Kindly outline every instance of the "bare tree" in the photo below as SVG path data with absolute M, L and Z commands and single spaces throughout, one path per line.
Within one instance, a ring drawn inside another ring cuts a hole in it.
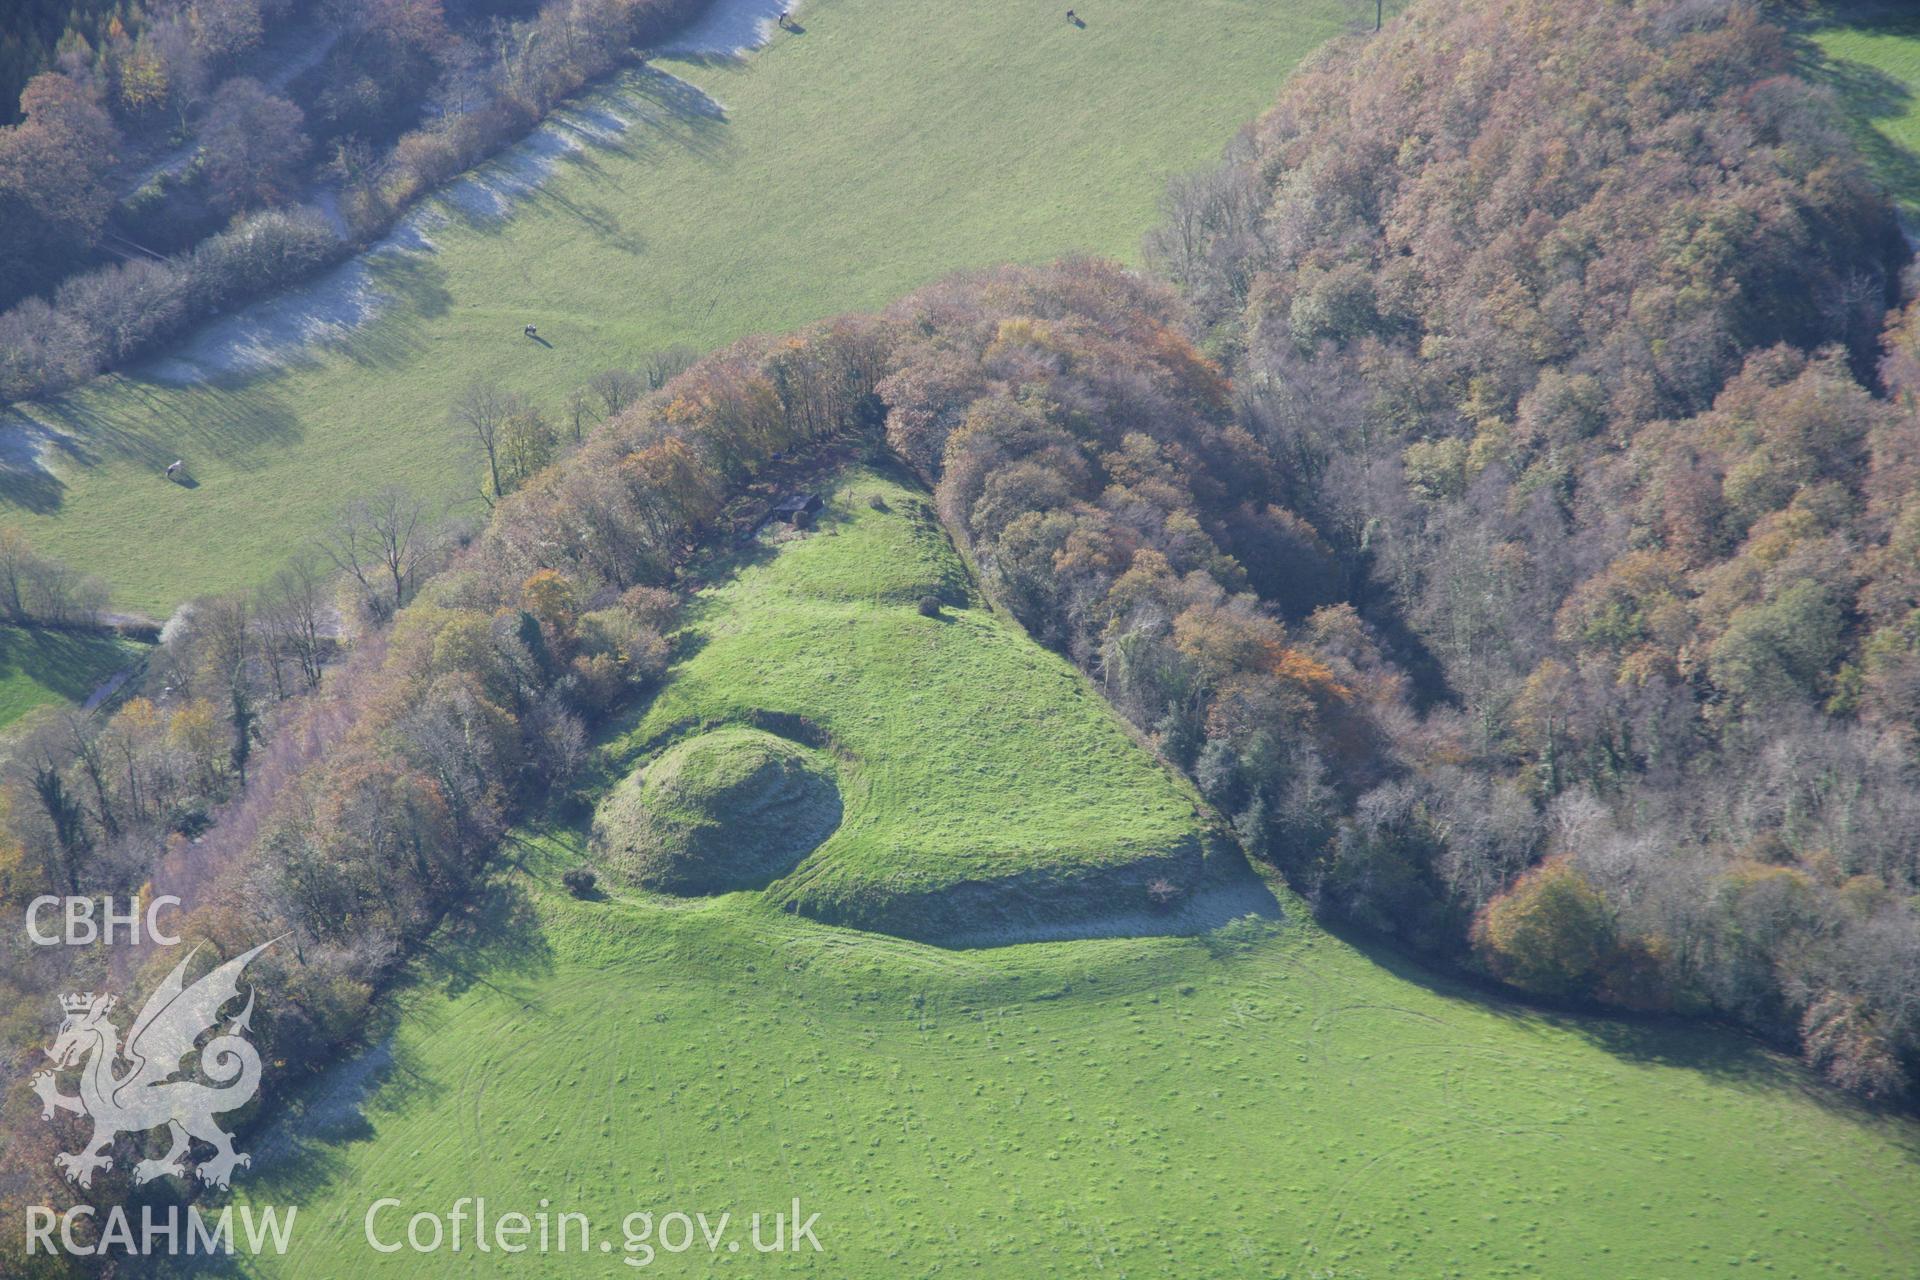
M 269 581 L 260 594 L 259 614 L 268 634 L 268 649 L 276 693 L 285 697 L 280 665 L 291 657 L 307 690 L 317 687 L 320 681 L 323 642 L 322 620 L 326 607 L 327 576 L 310 550 L 299 553 Z
M 62 720 L 71 742 L 73 757 L 90 784 L 96 800 L 97 819 L 108 841 L 118 839 L 121 829 L 105 776 L 105 763 L 101 746 L 87 713 L 69 709 L 62 713 Z
M 319 549 L 342 571 L 352 575 L 380 616 L 387 616 L 404 604 L 413 584 L 414 574 L 426 549 L 421 525 L 426 511 L 421 500 L 401 486 L 388 486 L 370 499 L 355 500 L 344 508 L 333 529 L 320 540 Z
M 602 404 L 605 417 L 610 419 L 634 401 L 642 392 L 640 381 L 632 372 L 618 369 L 609 369 L 595 375 L 589 380 L 588 389 Z
M 37 559 L 25 538 L 16 527 L 0 528 L 0 609 L 10 621 L 25 621 L 27 613 L 25 590 L 30 572 Z
M 240 594 L 206 598 L 196 601 L 188 634 L 188 652 L 182 655 L 194 670 L 195 687 L 207 693 L 228 688 L 236 682 L 244 680 L 257 646 L 255 622 L 250 600 Z
M 499 466 L 499 442 L 501 430 L 507 419 L 509 398 L 495 381 L 477 380 L 463 390 L 450 411 L 450 416 L 455 425 L 463 427 L 479 442 L 487 459 L 492 489 L 489 500 L 503 494 Z
M 44 712 L 24 724 L 10 772 L 37 803 L 36 818 L 44 819 L 44 827 L 35 822 L 25 834 L 28 847 L 40 850 L 48 876 L 76 895 L 82 891 L 82 872 L 95 847 L 86 825 L 84 807 L 68 786 L 66 774 L 72 762 L 73 735 L 60 716 Z M 24 817 L 21 807 L 14 811 Z
M 570 781 L 584 765 L 587 754 L 587 737 L 581 719 L 567 707 L 559 696 L 549 690 L 527 713 L 526 721 L 536 767 L 551 784 L 562 785 Z
M 1259 184 L 1250 144 L 1242 138 L 1228 147 L 1225 164 L 1215 169 L 1173 177 L 1162 197 L 1160 226 L 1149 233 L 1144 243 L 1149 263 L 1184 287 L 1206 315 L 1219 315 L 1245 304 L 1254 274 L 1266 251 L 1262 214 L 1268 203 Z
M 376 495 L 372 507 L 372 527 L 382 563 L 386 569 L 393 589 L 395 606 L 399 606 L 410 592 L 415 571 L 427 548 L 420 526 L 424 515 L 424 503 L 400 486 L 389 486 Z
M 698 353 L 690 347 L 676 344 L 652 353 L 646 358 L 643 367 L 648 390 L 659 390 L 680 373 L 691 367 L 698 357 Z
M 42 561 L 36 579 L 43 620 L 58 626 L 93 623 L 107 607 L 109 597 L 106 587 L 98 578 L 84 574 L 60 561 L 48 559 Z
M 586 390 L 577 388 L 569 394 L 566 404 L 566 410 L 573 444 L 578 444 L 583 441 L 587 425 L 593 415 Z

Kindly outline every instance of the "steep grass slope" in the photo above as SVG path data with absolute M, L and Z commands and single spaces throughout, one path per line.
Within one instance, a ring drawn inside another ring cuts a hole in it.
M 608 1276 L 626 1259 L 663 1274 L 1375 1277 L 1873 1276 L 1905 1275 L 1920 1252 L 1920 1127 L 1854 1107 L 1786 1060 L 1721 1032 L 1554 1017 L 1486 998 L 1322 933 L 1292 899 L 1282 921 L 1243 919 L 1198 937 L 1118 937 L 959 951 L 835 927 L 780 910 L 782 890 L 672 899 L 622 891 L 581 902 L 558 888 L 559 874 L 589 856 L 581 829 L 531 833 L 480 912 L 438 937 L 374 1052 L 334 1073 L 297 1114 L 255 1140 L 246 1196 L 302 1206 L 292 1251 L 252 1270 L 285 1277 L 491 1275 L 503 1262 L 465 1251 L 374 1253 L 365 1240 L 370 1205 L 382 1244 L 403 1240 L 407 1218 L 484 1197 L 489 1215 L 581 1212 L 593 1224 L 588 1250 L 515 1256 L 512 1271 L 529 1276 Z M 972 603 L 940 624 L 904 604 L 929 584 L 964 592 L 904 491 L 856 473 L 822 531 L 783 547 L 703 598 L 693 651 L 637 726 L 607 749 L 616 776 L 657 726 L 766 708 L 807 713 L 841 752 L 847 821 L 815 855 L 821 877 L 864 894 L 891 872 L 921 884 L 1009 856 L 1055 866 L 1192 830 L 1182 793 L 1121 733 L 1075 673 Z M 787 1213 L 797 1197 L 823 1248 L 771 1257 L 752 1252 L 748 1215 Z M 685 1238 L 668 1215 L 706 1213 L 717 1243 L 668 1252 Z M 895 516 L 863 505 L 879 489 Z
M 687 631 L 688 656 L 636 729 L 608 753 L 622 768 L 640 763 L 667 745 L 718 726 L 756 724 L 828 750 L 837 762 L 843 813 L 835 833 L 768 892 L 801 914 L 908 936 L 947 938 L 982 919 L 1045 925 L 1151 908 L 1147 887 L 1155 878 L 1197 889 L 1213 869 L 1197 798 L 1130 741 L 1121 722 L 1065 661 L 1041 649 L 971 591 L 962 565 L 922 494 L 871 470 L 855 469 L 838 480 L 814 531 L 765 551 L 700 598 Z M 947 602 L 938 618 L 923 616 L 916 604 L 929 595 Z
M 163 613 L 188 595 L 260 582 L 349 497 L 398 480 L 440 501 L 477 506 L 479 464 L 446 412 L 463 384 L 493 376 L 559 410 L 561 398 L 596 372 L 676 341 L 706 348 L 747 332 L 784 330 L 825 313 L 876 306 L 950 270 L 1005 260 L 1039 261 L 1077 250 L 1132 258 L 1169 172 L 1203 164 L 1272 96 L 1294 62 L 1357 15 L 1353 0 L 1194 0 L 1176 5 L 1089 0 L 1081 28 L 1064 22 L 1062 6 L 991 0 L 956 7 L 931 0 L 816 0 L 798 11 L 802 27 L 744 61 L 662 59 L 577 115 L 593 135 L 504 221 L 461 214 L 431 231 L 437 253 L 381 258 L 372 281 L 399 301 L 313 365 L 182 386 L 161 380 L 167 365 L 109 378 L 57 403 L 30 408 L 51 435 L 41 452 L 51 473 L 27 465 L 28 440 L 17 424 L 1 427 L 0 507 L 45 550 L 107 577 L 124 607 Z M 159 471 L 185 458 L 198 487 L 165 484 Z M 348 291 L 324 308 L 335 319 L 352 316 L 359 300 Z M 521 337 L 532 321 L 550 346 Z

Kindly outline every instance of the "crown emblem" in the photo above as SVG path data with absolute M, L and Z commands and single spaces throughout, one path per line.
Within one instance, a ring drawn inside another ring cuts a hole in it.
M 94 998 L 93 993 L 89 992 L 82 994 L 75 994 L 63 995 L 60 999 L 63 1010 L 70 1014 L 86 1013 L 92 1006 Z

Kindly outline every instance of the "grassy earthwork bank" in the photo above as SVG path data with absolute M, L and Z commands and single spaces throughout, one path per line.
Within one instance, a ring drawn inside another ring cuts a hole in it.
M 1184 886 L 1201 880 L 1209 841 L 1198 797 L 1133 744 L 1119 719 L 1066 661 L 1042 649 L 977 596 L 924 495 L 870 470 L 853 470 L 838 482 L 816 528 L 701 595 L 683 640 L 691 653 L 641 722 L 609 752 L 622 770 L 646 754 L 718 726 L 764 723 L 797 735 L 832 759 L 843 816 L 830 837 L 771 887 L 772 896 L 804 914 L 914 936 L 944 936 L 974 920 L 1048 922 L 1063 914 L 1149 908 L 1144 886 L 1160 874 Z M 937 617 L 922 614 L 922 599 L 942 601 Z

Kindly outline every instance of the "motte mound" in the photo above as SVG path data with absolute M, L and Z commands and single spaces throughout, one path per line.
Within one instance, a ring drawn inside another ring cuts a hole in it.
M 704 733 L 676 744 L 618 785 L 596 811 L 592 832 L 593 853 L 601 869 L 619 881 L 658 891 L 691 896 L 761 888 L 788 872 L 838 827 L 843 805 L 829 764 L 816 753 L 773 734 L 751 728 L 730 728 Z

